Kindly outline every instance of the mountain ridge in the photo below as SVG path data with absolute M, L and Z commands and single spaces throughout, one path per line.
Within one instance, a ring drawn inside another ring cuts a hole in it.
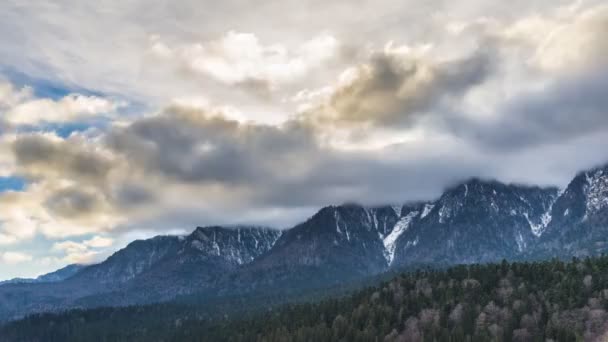
M 418 265 L 447 265 L 560 257 L 595 255 L 608 251 L 608 165 L 577 174 L 565 189 L 501 183 L 497 181 L 474 178 L 447 188 L 443 194 L 433 201 L 380 206 L 364 206 L 352 203 L 324 207 L 311 217 L 289 229 L 281 231 L 263 227 L 197 227 L 191 234 L 184 236 L 163 236 L 133 242 L 101 263 L 85 267 L 70 278 L 50 284 L 7 284 L 0 286 L 0 320 L 18 317 L 31 312 L 50 311 L 72 307 L 116 306 L 170 300 L 178 296 L 204 292 L 208 297 L 257 293 L 262 290 L 294 290 L 335 286 L 396 269 L 414 268 Z M 15 299 L 28 297 L 29 306 Z
M 61 281 L 73 276 L 78 272 L 89 265 L 81 264 L 70 264 L 54 271 L 41 275 L 35 278 L 17 278 L 9 279 L 4 281 L 0 281 L 0 285 L 7 284 L 30 283 L 56 282 Z

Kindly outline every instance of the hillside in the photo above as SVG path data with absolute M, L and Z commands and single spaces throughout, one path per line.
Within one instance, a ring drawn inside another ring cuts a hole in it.
M 430 341 L 605 341 L 608 336 L 608 257 L 574 259 L 567 263 L 555 260 L 537 263 L 507 263 L 453 267 L 443 271 L 424 270 L 402 274 L 389 281 L 356 292 L 349 296 L 313 303 L 289 305 L 278 309 L 267 308 L 251 316 L 231 319 L 197 319 L 198 314 L 194 308 L 171 304 L 165 304 L 142 307 L 100 309 L 84 311 L 79 310 L 57 315 L 50 314 L 36 315 L 7 325 L 0 330 L 1 336 L 8 341 L 82 341 L 89 340 L 136 341 Z

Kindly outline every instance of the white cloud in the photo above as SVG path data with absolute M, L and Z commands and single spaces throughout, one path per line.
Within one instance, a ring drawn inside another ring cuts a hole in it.
M 84 119 L 104 114 L 111 114 L 125 104 L 95 96 L 88 96 L 76 94 L 72 94 L 64 97 L 57 101 L 45 98 L 41 99 L 31 99 L 16 103 L 4 113 L 5 120 L 14 125 L 33 125 L 41 123 L 60 123 L 74 121 L 80 119 Z
M 170 63 L 177 63 L 177 67 L 214 78 L 219 81 L 231 85 L 247 85 L 273 88 L 282 83 L 288 83 L 296 81 L 305 76 L 308 71 L 337 56 L 339 45 L 335 37 L 326 34 L 315 37 L 296 48 L 292 49 L 280 44 L 263 45 L 255 34 L 230 31 L 220 39 L 203 43 L 185 45 L 173 48 L 168 46 L 157 35 L 151 38 L 151 51 L 158 57 Z
M 107 254 L 107 248 L 113 246 L 114 240 L 110 238 L 99 236 L 95 236 L 90 239 L 80 242 L 70 241 L 70 240 L 54 243 L 52 247 L 53 251 L 61 252 L 65 255 L 59 259 L 64 262 L 69 263 L 88 264 L 95 261 L 99 261 L 99 257 Z
M 3 233 L 0 233 L 0 245 L 6 245 L 14 243 L 18 240 L 17 239 L 15 236 Z
M 77 134 L 65 139 L 52 134 L 41 133 L 18 134 L 3 142 L 8 145 L 7 149 L 16 159 L 12 172 L 26 178 L 29 185 L 20 192 L 0 192 L 0 243 L 8 244 L 30 239 L 39 234 L 55 238 L 87 234 L 111 229 L 124 219 L 111 205 L 104 191 L 113 164 L 104 151 L 92 140 Z
M 85 252 L 88 250 L 87 246 L 84 244 L 72 241 L 64 241 L 62 242 L 58 242 L 54 243 L 52 249 L 55 251 L 61 251 L 65 252 L 69 254 L 73 254 Z
M 30 255 L 25 253 L 10 251 L 8 252 L 0 253 L 0 263 L 11 264 L 11 265 L 24 263 L 30 261 L 34 258 Z
M 33 97 L 33 89 L 30 87 L 24 87 L 20 89 L 16 89 L 12 83 L 5 81 L 0 81 L 0 110 L 13 107 L 20 103 L 23 103 L 24 101 Z
M 90 239 L 83 242 L 86 246 L 93 248 L 98 248 L 111 247 L 114 242 L 114 240 L 110 238 L 99 236 L 94 236 L 94 237 Z
M 608 51 L 608 44 L 604 38 L 604 34 L 608 29 L 608 6 L 599 6 L 591 9 L 582 9 L 578 7 L 569 7 L 555 12 L 554 16 L 539 16 L 523 19 L 504 32 L 506 37 L 527 42 L 534 51 L 531 61 L 548 72 L 577 72 L 585 68 L 593 67 L 605 61 L 605 56 Z

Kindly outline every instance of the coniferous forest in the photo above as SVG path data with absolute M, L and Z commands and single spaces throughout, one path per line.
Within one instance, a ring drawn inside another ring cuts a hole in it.
M 353 292 L 346 296 L 306 303 L 291 304 L 278 307 L 265 307 L 258 301 L 258 308 L 242 315 L 204 314 L 205 308 L 190 305 L 171 303 L 123 308 L 105 308 L 89 310 L 74 310 L 59 314 L 39 314 L 5 325 L 0 331 L 3 341 L 270 341 L 492 341 L 607 341 L 608 335 L 608 256 L 575 260 L 567 262 L 556 260 L 531 263 L 507 263 L 461 266 L 440 270 L 427 269 L 402 274 L 382 283 Z

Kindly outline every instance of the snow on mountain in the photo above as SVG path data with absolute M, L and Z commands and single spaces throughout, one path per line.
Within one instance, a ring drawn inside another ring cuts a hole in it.
M 584 218 L 594 214 L 608 207 L 608 173 L 602 169 L 598 169 L 585 173 L 585 178 L 587 183 L 584 187 L 584 192 L 586 196 L 586 210 Z
M 276 241 L 281 236 L 281 231 L 266 228 L 248 227 L 236 227 L 228 228 L 215 226 L 213 227 L 198 227 L 190 236 L 186 238 L 186 244 L 179 253 L 183 255 L 188 248 L 196 250 L 195 254 L 202 260 L 214 257 L 223 259 L 223 261 L 239 265 L 251 262 L 254 258 L 270 249 Z
M 423 211 L 421 215 L 421 218 L 424 218 L 434 209 L 435 205 L 430 203 L 425 205 Z
M 514 258 L 529 252 L 533 247 L 537 238 L 541 234 L 551 208 L 557 194 L 557 189 L 545 189 L 534 187 L 502 184 L 498 182 L 474 179 L 448 189 L 438 200 L 423 205 L 420 216 L 414 216 L 407 229 L 399 234 L 389 252 L 392 252 L 391 266 L 395 266 L 422 263 L 466 263 L 480 261 L 498 261 L 504 258 Z
M 397 239 L 408 229 L 414 217 L 415 217 L 420 213 L 417 211 L 413 211 L 402 217 L 398 221 L 393 228 L 390 234 L 386 236 L 383 240 L 383 244 L 385 248 L 385 255 L 387 262 L 389 266 L 392 264 L 394 257 Z

